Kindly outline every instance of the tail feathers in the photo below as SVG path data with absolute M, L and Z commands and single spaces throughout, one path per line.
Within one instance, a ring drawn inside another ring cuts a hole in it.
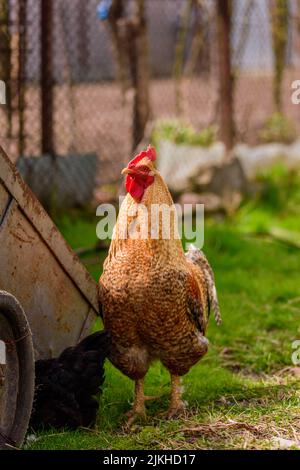
M 214 284 L 209 294 L 211 305 L 212 309 L 214 313 L 215 320 L 218 326 L 220 326 L 222 322 L 221 314 L 220 310 L 219 305 L 216 288 Z
M 218 326 L 222 323 L 222 320 L 219 305 L 213 270 L 212 269 L 203 251 L 191 244 L 188 251 L 185 256 L 192 261 L 192 262 L 200 267 L 204 275 L 207 287 L 208 296 L 209 304 L 209 309 L 213 309 L 215 320 Z

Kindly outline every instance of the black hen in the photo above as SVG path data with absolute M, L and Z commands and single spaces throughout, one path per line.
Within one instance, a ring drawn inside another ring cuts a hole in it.
M 108 332 L 97 332 L 87 337 L 76 346 L 67 348 L 58 358 L 36 361 L 35 369 L 36 373 L 36 385 L 34 406 L 31 418 L 31 427 L 35 429 L 41 426 L 45 427 L 66 428 L 74 429 L 80 426 L 89 426 L 95 422 L 99 404 L 95 397 L 104 381 L 104 362 L 110 348 L 110 338 Z

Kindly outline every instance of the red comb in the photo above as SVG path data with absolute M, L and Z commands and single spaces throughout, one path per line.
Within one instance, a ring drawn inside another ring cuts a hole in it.
M 154 147 L 152 147 L 149 145 L 146 151 L 143 151 L 141 152 L 130 161 L 128 165 L 128 168 L 130 168 L 134 166 L 140 161 L 144 158 L 147 157 L 149 160 L 154 161 L 156 160 L 156 151 Z

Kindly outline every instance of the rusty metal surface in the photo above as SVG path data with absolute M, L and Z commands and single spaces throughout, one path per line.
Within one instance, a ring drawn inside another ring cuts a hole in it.
M 47 358 L 59 354 L 65 347 L 72 345 L 89 332 L 90 327 L 98 312 L 97 286 L 79 260 L 68 246 L 47 214 L 23 182 L 18 173 L 5 156 L 0 150 L 0 288 L 13 294 L 21 303 L 28 318 L 32 331 L 35 350 L 37 358 Z M 4 214 L 1 220 L 1 207 Z M 9 195 L 14 196 L 10 202 Z
M 0 185 L 2 183 L 7 191 L 14 197 L 22 211 L 47 245 L 52 253 L 58 260 L 61 265 L 72 279 L 89 303 L 94 307 L 95 311 L 98 311 L 98 305 L 97 286 L 76 255 L 67 244 L 46 212 L 37 200 L 26 184 L 24 183 L 17 170 L 0 146 Z
M 78 341 L 79 342 L 82 340 L 91 333 L 91 327 L 95 320 L 95 318 L 94 309 L 92 308 L 91 307 L 87 315 L 84 323 L 82 326 L 82 327 Z
M 10 198 L 9 194 L 8 193 L 5 189 L 4 186 L 0 185 L 0 224 L 3 217 L 7 208 Z

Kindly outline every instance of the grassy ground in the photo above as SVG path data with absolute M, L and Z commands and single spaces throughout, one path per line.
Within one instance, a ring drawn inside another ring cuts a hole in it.
M 95 429 L 59 433 L 55 431 L 39 434 L 27 442 L 26 448 L 35 449 L 223 449 L 242 448 L 247 449 L 300 448 L 300 394 L 299 369 L 292 364 L 292 342 L 300 337 L 300 297 L 299 286 L 300 250 L 287 243 L 281 243 L 267 236 L 258 235 L 275 226 L 292 230 L 296 239 L 300 230 L 300 197 L 299 186 L 292 181 L 281 183 L 279 192 L 274 185 L 276 175 L 268 183 L 262 199 L 256 202 L 246 203 L 232 220 L 220 221 L 207 220 L 205 232 L 205 251 L 214 268 L 223 318 L 223 325 L 218 329 L 212 319 L 208 332 L 211 347 L 207 356 L 184 377 L 185 397 L 189 405 L 187 413 L 181 420 L 165 421 L 157 417 L 158 412 L 168 407 L 169 376 L 159 363 L 153 366 L 146 379 L 146 392 L 152 395 L 161 395 L 161 400 L 147 403 L 149 415 L 146 423 L 140 423 L 129 432 L 123 431 L 124 414 L 130 407 L 133 395 L 133 383 L 107 363 L 106 381 L 101 399 L 101 410 Z M 91 217 L 80 218 L 68 216 L 59 220 L 58 225 L 74 248 L 92 245 L 95 241 L 95 228 L 96 220 Z M 83 260 L 96 280 L 99 276 L 105 253 L 89 255 Z

